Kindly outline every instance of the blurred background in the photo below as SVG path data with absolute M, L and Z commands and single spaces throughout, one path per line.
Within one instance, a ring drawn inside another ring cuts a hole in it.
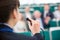
M 38 21 L 40 23 L 40 27 L 41 31 L 40 29 L 41 32 L 40 32 L 44 38 L 46 40 L 60 40 L 60 0 L 20 0 L 20 8 L 19 6 L 20 18 L 19 16 L 20 19 L 17 23 L 14 28 L 14 32 L 17 33 L 19 33 L 20 35 L 20 33 L 28 36 L 32 36 L 32 34 L 29 28 L 28 23 L 26 20 L 26 18 L 32 19 Z

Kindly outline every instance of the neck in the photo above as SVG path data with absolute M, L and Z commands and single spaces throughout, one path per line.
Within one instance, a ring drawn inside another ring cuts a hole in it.
M 7 23 L 10 27 L 11 28 L 15 27 L 14 26 L 14 21 L 8 21 Z

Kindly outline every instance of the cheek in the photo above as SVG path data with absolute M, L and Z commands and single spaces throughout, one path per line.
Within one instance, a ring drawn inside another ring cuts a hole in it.
M 18 13 L 17 17 L 18 21 L 20 19 L 20 15 Z
M 19 14 L 17 12 L 16 17 L 17 22 L 19 19 Z
M 38 13 L 37 17 L 39 18 L 40 16 Z

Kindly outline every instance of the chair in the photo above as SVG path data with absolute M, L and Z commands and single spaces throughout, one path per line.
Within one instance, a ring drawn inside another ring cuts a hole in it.
M 48 30 L 45 30 L 40 32 L 41 34 L 42 36 L 43 34 L 44 40 L 50 40 L 49 31 Z
M 60 40 L 60 27 L 52 27 L 49 29 L 50 35 L 50 40 Z
M 19 33 L 17 34 L 22 34 L 28 36 L 32 36 L 31 32 L 21 32 L 23 33 Z
M 51 20 L 49 23 L 50 25 L 50 27 L 56 27 L 57 25 L 56 21 Z
M 60 28 L 60 21 L 58 23 Z

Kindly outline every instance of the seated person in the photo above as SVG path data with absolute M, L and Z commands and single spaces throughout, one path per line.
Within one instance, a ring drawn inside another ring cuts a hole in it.
M 34 10 L 33 16 L 35 20 L 39 21 L 40 25 L 40 28 L 44 29 L 43 23 L 41 17 L 41 11 L 40 13 L 37 9 L 35 12 Z
M 42 17 L 43 21 L 48 15 L 52 20 L 54 17 L 54 16 L 50 9 L 50 8 L 49 4 L 45 4 L 44 7 L 44 9 L 42 13 Z
M 51 13 L 49 4 L 45 4 L 44 6 L 44 10 L 43 10 L 42 14 L 41 18 L 42 16 L 42 20 L 45 30 L 46 28 L 46 26 L 45 22 L 44 22 L 48 15 L 52 20 L 54 17 L 54 16 L 52 12 Z
M 34 10 L 33 16 L 35 20 L 39 21 L 40 25 L 40 28 L 44 30 L 44 29 L 49 28 L 46 26 L 49 26 L 49 22 L 51 18 L 48 16 L 46 16 L 45 20 L 44 18 L 44 23 L 43 20 L 41 18 L 41 11 L 40 13 L 37 9 L 35 12 Z
M 55 18 L 58 19 L 60 19 L 60 5 L 58 5 L 58 10 L 54 11 L 54 13 L 53 13 Z

